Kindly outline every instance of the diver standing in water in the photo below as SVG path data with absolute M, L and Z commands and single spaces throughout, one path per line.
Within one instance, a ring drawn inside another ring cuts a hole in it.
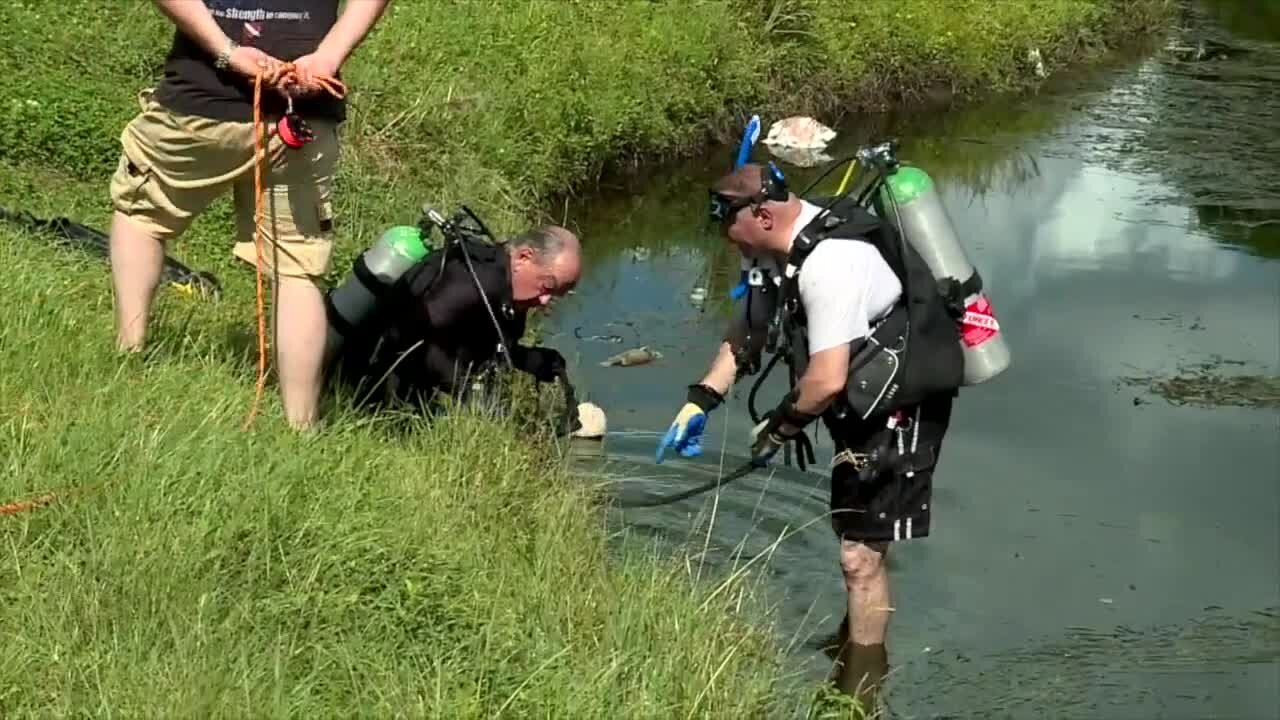
M 835 444 L 831 484 L 832 527 L 840 541 L 840 561 L 849 598 L 836 674 L 841 689 L 857 694 L 870 712 L 888 666 L 884 640 L 892 607 L 885 558 L 890 543 L 929 535 L 932 477 L 958 388 L 966 383 L 960 326 L 953 298 L 970 287 L 951 288 L 936 280 L 916 250 L 899 241 L 891 225 L 848 199 L 822 208 L 791 193 L 777 168 L 746 163 L 720 179 L 711 190 L 711 214 L 722 234 L 739 249 L 750 278 L 748 295 L 705 377 L 689 388 L 687 400 L 658 449 L 658 463 L 669 446 L 684 456 L 698 456 L 707 413 L 722 403 L 731 386 L 742 374 L 754 372 L 761 349 L 782 339 L 780 353 L 791 366 L 795 386 L 753 431 L 752 462 L 761 467 L 789 441 L 808 444 L 803 430 L 821 416 Z

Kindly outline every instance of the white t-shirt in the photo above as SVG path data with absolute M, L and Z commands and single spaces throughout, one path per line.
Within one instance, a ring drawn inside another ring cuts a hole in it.
M 819 352 L 870 334 L 872 324 L 887 315 L 901 295 L 902 287 L 897 277 L 878 251 L 870 243 L 829 238 L 818 244 L 805 261 L 800 270 L 798 288 L 806 314 L 810 357 Z M 822 209 L 818 206 L 803 200 L 802 210 L 793 227 L 793 239 Z M 776 274 L 781 270 L 772 262 L 760 262 Z M 743 267 L 749 270 L 753 261 L 744 258 Z

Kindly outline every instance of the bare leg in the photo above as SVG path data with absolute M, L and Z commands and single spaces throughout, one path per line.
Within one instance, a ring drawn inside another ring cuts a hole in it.
M 275 283 L 272 319 L 274 355 L 286 419 L 295 430 L 313 430 L 317 421 L 328 326 L 323 293 L 314 276 L 323 274 L 331 247 L 331 212 L 329 200 L 338 152 L 337 130 L 331 122 L 317 120 L 313 125 L 315 140 L 302 150 L 287 150 L 277 138 L 270 140 L 270 168 L 265 179 L 263 230 L 264 274 Z M 252 172 L 237 180 L 233 190 L 237 219 L 237 245 L 233 254 L 254 267 L 258 262 L 255 240 L 256 191 Z
M 115 212 L 110 231 L 109 254 L 115 295 L 118 350 L 132 352 L 141 350 L 145 340 L 151 303 L 162 273 L 164 256 L 164 245 L 147 231 L 121 213 Z
M 276 355 L 283 405 L 288 422 L 296 429 L 310 429 L 318 417 L 318 402 L 323 368 L 322 363 L 328 325 L 321 290 L 307 278 L 279 277 L 278 296 L 275 303 Z
M 886 649 L 884 643 L 891 609 L 888 577 L 883 560 L 888 546 L 883 544 L 866 545 L 849 541 L 841 541 L 841 563 L 848 594 L 847 637 L 834 670 L 837 684 L 845 693 L 857 696 L 868 716 L 876 713 L 879 687 L 888 670 Z
M 853 641 L 864 645 L 879 644 L 884 642 L 890 615 L 892 611 L 887 573 L 883 560 L 888 546 L 884 544 L 869 545 L 841 540 L 841 563 L 849 598 L 850 635 Z

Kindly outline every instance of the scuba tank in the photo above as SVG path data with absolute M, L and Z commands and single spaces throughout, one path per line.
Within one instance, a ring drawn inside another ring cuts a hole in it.
M 347 338 L 358 332 L 375 312 L 382 297 L 410 268 L 427 256 L 429 248 L 421 228 L 401 224 L 385 231 L 375 244 L 356 258 L 350 275 L 338 286 L 326 294 L 325 302 L 329 325 L 326 347 L 326 360 L 330 358 Z
M 878 209 L 883 208 L 885 217 L 902 233 L 930 268 L 954 316 L 960 320 L 960 332 L 964 361 L 963 385 L 975 385 L 988 381 L 1003 372 L 1011 362 L 1010 348 L 1002 335 L 988 296 L 983 291 L 981 277 L 971 263 L 957 237 L 953 225 L 930 176 L 918 167 L 901 165 L 885 176 Z

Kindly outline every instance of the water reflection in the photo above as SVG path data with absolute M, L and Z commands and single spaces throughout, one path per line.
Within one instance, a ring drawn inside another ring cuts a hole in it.
M 1268 2 L 1258 2 L 1254 0 L 1203 0 L 1201 6 L 1204 12 L 1212 18 L 1215 23 L 1233 36 L 1266 42 L 1280 41 L 1280 5 Z
M 1193 208 L 1198 226 L 1210 232 L 1222 242 L 1268 258 L 1280 259 L 1280 206 L 1266 209 L 1256 208 L 1238 208 L 1222 205 L 1198 204 Z
M 932 173 L 986 283 L 1015 356 L 1012 367 L 995 382 L 962 393 L 937 473 L 935 536 L 891 551 L 895 613 L 889 632 L 889 703 L 900 717 L 954 716 L 972 708 L 1031 716 L 1135 717 L 1194 714 L 1211 708 L 1236 717 L 1267 717 L 1279 704 L 1280 641 L 1274 625 L 1242 625 L 1257 609 L 1280 606 L 1280 467 L 1276 413 L 1265 409 L 1174 407 L 1119 382 L 1125 375 L 1174 373 L 1185 363 L 1233 360 L 1242 371 L 1280 376 L 1280 288 L 1276 283 L 1274 154 L 1259 151 L 1277 144 L 1276 93 L 1258 93 L 1256 80 L 1280 74 L 1274 46 L 1250 44 L 1248 53 L 1217 64 L 1213 83 L 1164 52 L 1065 93 L 931 117 L 897 114 L 843 129 L 832 156 L 887 127 L 903 140 L 902 155 Z M 736 259 L 703 225 L 706 185 L 730 162 L 730 148 L 570 212 L 583 220 L 589 261 L 577 294 L 559 306 L 548 330 L 574 367 L 582 394 L 603 406 L 611 417 L 604 464 L 588 466 L 592 477 L 610 479 L 621 503 L 678 491 L 733 469 L 746 453 L 745 390 L 711 416 L 705 458 L 652 465 L 658 438 L 715 351 Z M 629 531 L 696 543 L 702 571 L 715 574 L 763 554 L 766 584 L 778 603 L 778 633 L 816 680 L 827 677 L 833 661 L 822 649 L 845 613 L 835 542 L 825 521 L 829 440 L 819 437 L 815 472 L 776 467 L 713 493 L 664 507 L 617 509 L 612 522 Z M 630 344 L 655 347 L 665 360 L 635 368 L 601 368 L 596 363 Z M 1170 635 L 1196 627 L 1213 605 L 1223 643 L 1171 644 Z M 619 332 L 623 345 L 574 340 L 579 325 L 585 334 Z M 793 187 L 804 187 L 822 168 L 787 168 Z M 774 403 L 784 390 L 779 373 L 761 391 L 761 403 Z M 688 299 L 694 287 L 708 287 L 707 302 L 696 308 Z M 1175 680 L 1166 675 L 1171 652 L 1177 656 Z M 1258 644 L 1239 627 L 1263 633 Z M 1223 167 L 1239 182 L 1223 183 Z

